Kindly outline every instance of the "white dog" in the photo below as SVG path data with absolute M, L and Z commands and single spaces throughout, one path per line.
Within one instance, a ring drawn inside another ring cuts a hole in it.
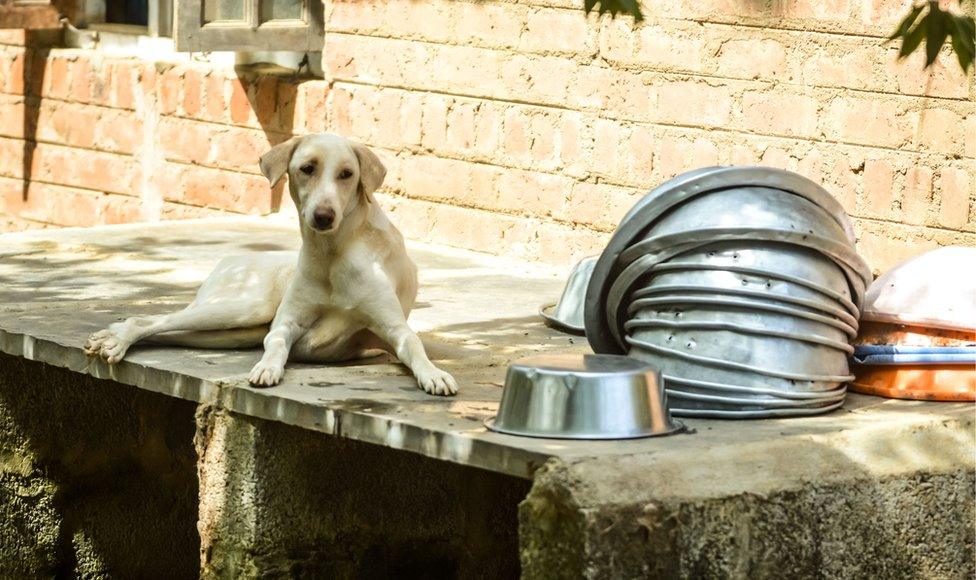
M 407 325 L 406 318 L 415 301 L 418 285 L 416 268 L 406 252 L 402 236 L 371 197 L 382 182 L 387 171 L 375 154 L 364 146 L 334 135 L 319 134 L 293 138 L 272 148 L 260 160 L 260 168 L 273 186 L 288 172 L 290 193 L 298 210 L 303 244 L 296 258 L 295 252 L 267 252 L 223 258 L 199 289 L 194 301 L 183 310 L 172 314 L 130 318 L 91 335 L 84 348 L 89 355 L 98 355 L 111 364 L 121 361 L 130 345 L 142 340 L 163 344 L 216 348 L 257 347 L 263 337 L 264 353 L 249 375 L 250 384 L 271 387 L 280 381 L 288 358 L 313 362 L 337 362 L 362 357 L 370 349 L 381 348 L 392 351 L 410 368 L 424 392 L 441 395 L 455 395 L 458 387 L 451 375 L 432 365 L 419 338 Z

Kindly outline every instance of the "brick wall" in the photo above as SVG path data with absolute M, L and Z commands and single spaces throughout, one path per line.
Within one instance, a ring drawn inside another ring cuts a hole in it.
M 714 164 L 761 164 L 796 170 L 827 186 L 855 219 L 862 252 L 877 270 L 930 247 L 947 244 L 976 245 L 976 110 L 973 74 L 964 77 L 948 51 L 927 71 L 918 56 L 896 63 L 897 47 L 883 44 L 908 4 L 898 0 L 668 0 L 646 4 L 647 23 L 584 19 L 575 1 L 352 0 L 328 2 L 324 59 L 327 81 L 297 81 L 258 74 L 243 78 L 217 70 L 101 58 L 89 51 L 52 51 L 44 58 L 46 75 L 25 105 L 38 108 L 32 178 L 26 202 L 6 195 L 7 212 L 49 222 L 126 221 L 148 217 L 139 193 L 140 173 L 153 164 L 139 154 L 140 114 L 135 86 L 158 94 L 155 146 L 166 158 L 153 171 L 153 182 L 166 186 L 162 217 L 179 217 L 217 210 L 262 213 L 274 210 L 275 198 L 256 173 L 256 156 L 287 134 L 328 129 L 373 145 L 391 169 L 382 200 L 409 237 L 563 263 L 598 252 L 619 218 L 647 189 L 687 169 Z M 17 107 L 24 107 L 23 89 L 8 80 L 0 107 L 0 184 L 18 186 L 18 152 L 25 147 Z M 7 45 L 0 54 L 0 75 L 23 64 L 24 48 Z M 87 216 L 62 201 L 74 195 L 85 200 Z M 88 131 L 73 127 L 85 114 L 95 119 Z M 85 160 L 80 169 L 65 169 L 70 159 Z M 109 169 L 108 178 L 95 171 L 96 161 Z
M 278 209 L 283 188 L 272 191 L 258 169 L 257 159 L 266 149 L 296 133 L 325 130 L 323 110 L 327 87 L 323 80 L 297 80 L 290 74 L 259 69 L 236 71 L 212 67 L 107 57 L 96 51 L 45 48 L 31 45 L 31 37 L 21 31 L 1 31 L 0 36 L 0 214 L 6 214 L 8 227 L 78 226 L 200 217 L 226 213 L 267 214 Z

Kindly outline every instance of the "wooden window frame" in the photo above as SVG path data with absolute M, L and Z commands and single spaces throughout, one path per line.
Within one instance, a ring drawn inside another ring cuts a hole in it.
M 174 38 L 177 51 L 186 52 L 221 51 L 282 51 L 313 52 L 322 50 L 324 29 L 323 22 L 324 6 L 322 0 L 295 0 L 302 3 L 302 18 L 298 20 L 275 20 L 261 24 L 259 18 L 261 0 L 237 0 L 245 2 L 245 20 L 208 23 L 204 23 L 204 2 L 217 0 L 175 0 L 175 23 Z

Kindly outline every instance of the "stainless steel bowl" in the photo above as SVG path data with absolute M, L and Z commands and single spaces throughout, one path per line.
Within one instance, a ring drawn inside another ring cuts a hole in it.
M 645 288 L 675 287 L 679 286 L 705 288 L 719 291 L 746 292 L 753 296 L 790 301 L 829 311 L 842 308 L 850 315 L 857 313 L 857 309 L 853 303 L 834 294 L 829 294 L 805 284 L 787 280 L 770 272 L 756 270 L 742 271 L 741 269 L 699 268 L 689 265 L 685 266 L 671 267 L 671 262 L 666 262 L 651 269 Z
M 577 439 L 627 439 L 671 434 L 684 429 L 681 424 L 671 419 L 659 371 L 654 367 L 630 357 L 611 355 L 539 355 L 518 360 L 510 365 L 497 416 L 485 422 L 490 430 L 513 435 L 548 438 Z
M 822 393 L 834 391 L 844 383 L 853 379 L 853 375 L 810 375 L 799 373 L 788 373 L 770 372 L 747 365 L 740 365 L 709 357 L 690 357 L 679 351 L 640 344 L 630 344 L 629 356 L 639 359 L 660 368 L 663 376 L 693 381 L 731 385 L 739 385 L 773 391 L 807 393 L 815 392 Z
M 539 312 L 549 326 L 565 332 L 580 335 L 584 335 L 584 305 L 587 286 L 598 257 L 589 257 L 583 259 L 575 265 L 570 274 L 558 303 L 541 306 Z
M 814 343 L 802 340 L 719 329 L 644 327 L 631 329 L 629 336 L 635 341 L 699 357 L 706 357 L 756 368 L 764 372 L 813 375 L 849 375 L 848 361 L 849 353 L 834 346 Z
M 624 326 L 642 324 L 644 320 L 666 320 L 691 326 L 732 325 L 744 331 L 751 329 L 773 335 L 777 333 L 785 333 L 792 336 L 804 336 L 810 340 L 838 344 L 849 344 L 851 328 L 834 320 L 829 323 L 790 315 L 785 317 L 782 312 L 755 309 L 747 302 L 738 302 L 712 303 L 700 301 L 692 306 L 686 303 L 664 302 L 637 308 L 630 314 L 631 318 Z
M 699 284 L 661 284 L 656 280 L 650 280 L 647 286 L 636 291 L 632 295 L 632 300 L 666 296 L 680 296 L 686 298 L 696 297 L 709 298 L 734 298 L 763 301 L 771 305 L 785 306 L 814 313 L 826 315 L 842 321 L 853 329 L 859 329 L 858 319 L 845 309 L 834 303 L 824 300 L 813 300 L 749 288 L 723 288 Z
M 644 234 L 645 238 L 718 227 L 747 226 L 759 228 L 770 227 L 780 227 L 847 243 L 844 230 L 827 211 L 804 197 L 777 189 L 759 187 L 741 186 L 707 193 L 674 207 L 651 224 Z
M 665 263 L 654 267 L 654 272 L 694 270 L 720 270 L 755 275 L 788 282 L 805 287 L 833 298 L 844 304 L 853 313 L 857 311 L 850 285 L 844 272 L 837 264 L 819 252 L 792 244 L 752 241 L 746 246 L 740 242 L 726 242 L 705 245 L 677 256 Z

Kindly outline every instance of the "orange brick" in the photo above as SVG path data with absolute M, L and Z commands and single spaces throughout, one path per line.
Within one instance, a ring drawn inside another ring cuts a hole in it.
M 941 153 L 961 153 L 963 149 L 964 138 L 964 128 L 963 119 L 956 113 L 943 109 L 930 109 L 923 111 L 920 120 L 921 129 L 920 134 L 920 144 L 929 149 Z
M 130 64 L 126 63 L 116 62 L 109 66 L 110 73 L 111 93 L 111 104 L 115 107 L 127 109 L 133 109 L 135 106 L 134 85 L 134 71 Z
M 91 98 L 91 89 L 92 71 L 88 57 L 80 57 L 71 63 L 71 79 L 70 98 L 74 101 L 87 103 Z
M 767 79 L 774 79 L 783 78 L 787 70 L 786 61 L 786 51 L 783 45 L 776 40 L 759 38 L 738 40 L 730 40 L 722 44 L 718 56 L 718 75 L 736 78 Z
M 941 226 L 953 229 L 962 229 L 969 221 L 971 204 L 974 193 L 969 174 L 960 169 L 952 168 L 944 168 L 940 175 L 940 191 L 941 197 L 940 201 L 938 219 Z
M 216 73 L 213 72 L 206 77 L 206 89 L 205 93 L 206 103 L 206 116 L 207 120 L 216 121 L 223 121 L 226 116 L 226 104 L 224 92 L 225 83 L 223 78 Z
M 870 216 L 886 219 L 890 218 L 894 212 L 894 171 L 887 162 L 874 159 L 866 160 L 863 174 L 866 211 Z
M 247 122 L 250 116 L 251 106 L 248 98 L 247 89 L 243 83 L 243 79 L 235 78 L 230 81 L 231 87 L 231 95 L 230 106 L 231 120 L 233 123 L 242 124 Z
M 902 204 L 904 223 L 918 225 L 926 223 L 932 203 L 932 193 L 933 177 L 932 170 L 926 167 L 915 166 L 908 169 L 905 176 L 904 194 Z
M 194 117 L 199 113 L 201 106 L 201 97 L 203 81 L 201 74 L 197 71 L 192 69 L 188 69 L 183 76 L 183 87 L 184 91 L 183 100 L 183 111 L 187 116 Z
M 205 124 L 171 117 L 164 117 L 161 121 L 158 128 L 159 134 L 158 142 L 162 153 L 167 159 L 197 164 L 202 164 L 208 162 L 210 155 L 210 146 L 212 139 L 212 132 L 209 126 Z
M 743 114 L 747 129 L 765 134 L 813 137 L 818 136 L 818 101 L 812 97 L 795 94 L 751 91 L 745 93 L 742 100 Z
M 183 84 L 182 75 L 175 67 L 165 71 L 159 76 L 158 89 L 158 100 L 159 112 L 163 114 L 172 114 L 176 112 L 180 102 L 180 92 Z
M 61 57 L 47 58 L 47 65 L 48 71 L 46 75 L 47 85 L 47 89 L 44 96 L 57 99 L 66 100 L 70 98 L 70 90 L 69 61 L 65 58 Z
M 722 126 L 728 123 L 731 110 L 731 93 L 726 86 L 713 86 L 704 82 L 687 81 L 666 84 L 658 87 L 657 94 L 656 119 L 663 123 L 697 126 Z
M 13 56 L 9 69 L 9 75 L 6 79 L 6 84 L 5 91 L 12 94 L 23 95 L 25 90 L 25 57 L 24 53 L 20 53 Z

